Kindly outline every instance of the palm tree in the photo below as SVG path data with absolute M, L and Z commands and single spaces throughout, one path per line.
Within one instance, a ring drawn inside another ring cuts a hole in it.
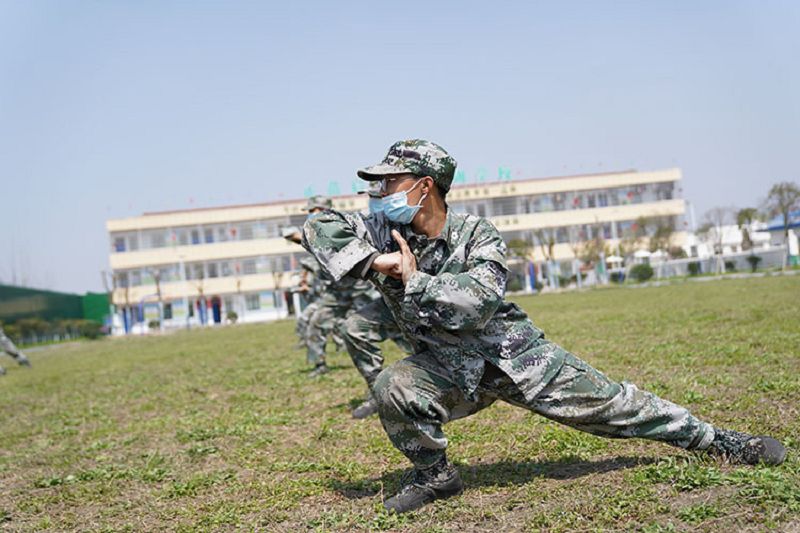
M 755 208 L 743 208 L 738 211 L 736 216 L 737 224 L 742 232 L 742 251 L 750 250 L 753 245 L 750 233 L 750 228 L 752 224 L 758 217 L 758 210 Z

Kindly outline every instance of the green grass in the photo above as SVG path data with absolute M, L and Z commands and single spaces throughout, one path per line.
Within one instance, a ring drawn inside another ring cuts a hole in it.
M 294 348 L 293 322 L 228 327 L 154 336 L 63 344 L 31 353 L 33 370 L 5 364 L 10 372 L 0 382 L 0 530 L 156 531 L 269 530 L 537 531 L 632 530 L 652 531 L 800 529 L 800 419 L 800 277 L 788 276 L 637 289 L 612 289 L 518 299 L 547 335 L 617 379 L 629 380 L 691 408 L 696 415 L 722 426 L 775 435 L 791 448 L 788 462 L 778 469 L 737 467 L 655 443 L 638 440 L 605 440 L 559 426 L 518 408 L 500 403 L 474 416 L 445 426 L 451 441 L 450 453 L 468 487 L 464 495 L 400 517 L 382 512 L 381 500 L 396 489 L 407 463 L 391 446 L 377 419 L 354 421 L 349 410 L 364 395 L 364 385 L 344 353 L 329 355 L 334 371 L 314 382 L 307 378 L 303 352 Z M 395 347 L 386 345 L 390 362 L 401 356 Z

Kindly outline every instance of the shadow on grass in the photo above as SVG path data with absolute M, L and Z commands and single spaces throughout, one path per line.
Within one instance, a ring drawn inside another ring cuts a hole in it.
M 575 459 L 567 459 L 555 461 L 525 461 L 521 462 L 507 461 L 469 466 L 458 466 L 459 471 L 466 487 L 479 487 L 484 486 L 505 487 L 525 484 L 536 478 L 560 480 L 570 480 L 594 474 L 601 474 L 654 463 L 656 459 L 643 457 L 615 457 L 594 461 Z M 399 488 L 401 477 L 409 470 L 397 469 L 386 473 L 380 477 L 353 481 L 345 481 L 334 479 L 327 479 L 327 487 L 350 499 L 356 499 L 374 496 L 380 492 L 382 487 L 388 492 L 393 492 Z
M 343 370 L 351 370 L 353 365 L 333 365 L 329 364 L 328 366 L 329 372 L 337 372 Z M 301 375 L 309 375 L 315 369 L 311 368 L 304 368 L 295 372 Z

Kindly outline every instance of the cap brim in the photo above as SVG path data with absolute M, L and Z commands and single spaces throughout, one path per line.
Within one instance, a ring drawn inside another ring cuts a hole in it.
M 387 175 L 406 174 L 411 173 L 408 169 L 387 164 L 380 164 L 361 169 L 357 171 L 357 175 L 362 179 L 368 181 L 377 181 L 383 179 L 383 177 Z

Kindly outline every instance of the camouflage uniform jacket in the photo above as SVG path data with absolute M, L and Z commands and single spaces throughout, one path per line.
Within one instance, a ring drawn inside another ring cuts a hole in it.
M 313 278 L 309 283 L 311 301 L 321 298 L 324 305 L 349 307 L 353 305 L 359 306 L 375 298 L 373 286 L 369 282 L 350 277 L 335 281 L 320 265 L 314 257 L 306 257 L 300 260 L 300 264 L 303 269 L 308 271 Z
M 404 335 L 412 342 L 415 352 L 428 351 L 447 369 L 458 386 L 468 397 L 472 397 L 483 374 L 485 360 L 497 366 L 517 384 L 526 398 L 532 400 L 560 368 L 563 361 L 563 351 L 544 341 L 544 335 L 518 306 L 504 300 L 507 275 L 506 246 L 497 229 L 484 218 L 449 211 L 444 228 L 439 237 L 431 239 L 413 233 L 410 226 L 392 223 L 381 213 L 368 216 L 330 211 L 307 222 L 304 228 L 303 246 L 317 258 L 323 268 L 336 280 L 359 276 L 371 280 L 383 296 Z M 417 261 L 418 270 L 406 284 L 368 269 L 375 254 L 397 251 L 398 247 L 391 236 L 391 229 L 397 229 L 406 240 Z

